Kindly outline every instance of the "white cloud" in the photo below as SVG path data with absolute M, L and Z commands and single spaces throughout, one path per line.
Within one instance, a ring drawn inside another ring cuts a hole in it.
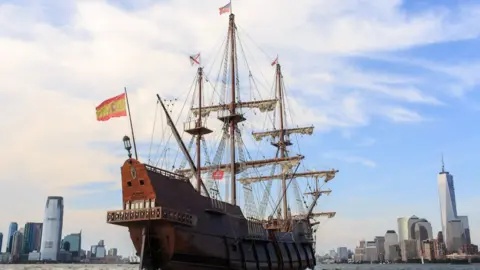
M 19 6 L 8 4 L 0 4 L 0 75 L 2 82 L 0 93 L 2 112 L 0 117 L 3 127 L 0 143 L 4 159 L 0 166 L 2 187 L 0 197 L 7 202 L 14 202 L 11 207 L 5 207 L 0 222 L 5 227 L 11 221 L 41 220 L 45 200 L 47 195 L 64 195 L 66 200 L 65 233 L 84 229 L 89 245 L 102 239 L 125 250 L 130 247 L 119 239 L 123 232 L 105 224 L 104 213 L 106 206 L 99 197 L 99 210 L 74 210 L 68 206 L 68 197 L 76 194 L 67 187 L 102 181 L 111 181 L 113 185 L 118 185 L 118 168 L 124 158 L 117 154 L 122 148 L 121 137 L 129 132 L 127 119 L 116 119 L 103 123 L 95 122 L 94 108 L 103 100 L 120 93 L 124 86 L 128 87 L 137 139 L 146 142 L 150 139 L 155 109 L 156 92 L 167 98 L 185 95 L 190 87 L 196 69 L 189 69 L 187 55 L 199 51 L 210 52 L 226 32 L 227 16 L 218 17 L 219 2 L 165 1 L 151 5 L 146 1 L 134 11 L 127 12 L 104 1 L 75 1 L 66 14 L 49 14 L 41 5 Z M 380 112 L 372 104 L 369 91 L 337 90 L 338 82 L 352 75 L 350 63 L 337 57 L 344 53 L 397 49 L 444 40 L 470 37 L 477 28 L 471 27 L 459 32 L 452 31 L 463 25 L 471 25 L 476 17 L 458 16 L 451 24 L 444 18 L 452 14 L 430 12 L 407 18 L 398 7 L 399 1 L 306 1 L 301 5 L 287 0 L 277 1 L 270 0 L 259 3 L 254 1 L 239 1 L 235 4 L 239 25 L 261 44 L 269 44 L 269 51 L 283 51 L 281 58 L 290 90 L 289 104 L 295 113 L 295 122 L 302 124 L 316 124 L 320 130 L 368 125 L 371 118 Z M 372 89 L 376 82 L 371 76 L 363 76 L 364 87 L 390 97 L 393 109 L 386 115 L 394 121 L 417 121 L 423 119 L 418 113 L 405 110 L 398 102 L 438 103 L 436 99 L 413 88 L 396 89 L 391 87 Z M 270 59 L 265 59 L 258 69 L 264 74 L 272 74 L 269 64 Z M 319 81 L 323 98 L 310 98 Z M 357 159 L 353 162 L 360 162 L 368 166 L 375 166 L 372 161 Z M 49 23 L 58 16 L 65 16 L 63 23 Z M 212 60 L 214 52 L 202 54 L 207 62 Z M 334 59 L 318 53 L 337 53 Z M 182 101 L 175 105 L 174 112 L 179 112 Z M 308 70 L 298 77 L 296 70 Z

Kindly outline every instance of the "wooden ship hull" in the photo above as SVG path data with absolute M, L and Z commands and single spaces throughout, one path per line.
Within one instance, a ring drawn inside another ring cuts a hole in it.
M 308 220 L 297 220 L 292 232 L 277 232 L 265 229 L 262 222 L 246 219 L 238 206 L 206 197 L 197 192 L 188 179 L 173 173 L 141 163 L 134 159 L 128 159 L 121 168 L 124 209 L 107 212 L 107 223 L 128 227 L 131 238 L 141 262 L 140 269 L 186 270 L 193 269 L 298 269 L 312 268 L 315 266 L 314 244 Z

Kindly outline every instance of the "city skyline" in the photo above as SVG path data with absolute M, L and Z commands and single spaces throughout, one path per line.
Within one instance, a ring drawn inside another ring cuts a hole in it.
M 384 1 L 306 1 L 302 6 L 286 0 L 234 1 L 236 16 L 246 49 L 254 54 L 258 44 L 269 56 L 257 52 L 252 67 L 254 75 L 270 90 L 274 70 L 269 65 L 278 53 L 282 65 L 294 124 L 315 124 L 316 135 L 300 139 L 307 169 L 340 169 L 337 177 L 330 184 L 333 192 L 319 201 L 319 210 L 336 211 L 338 215 L 319 226 L 319 250 L 328 251 L 331 247 L 356 245 L 359 233 L 369 239 L 396 226 L 397 218 L 415 215 L 431 221 L 434 233 L 440 230 L 439 204 L 436 173 L 441 169 L 440 156 L 443 151 L 448 169 L 455 175 L 456 202 L 461 215 L 468 215 L 471 225 L 480 223 L 476 156 L 480 149 L 480 133 L 477 126 L 480 104 L 479 82 L 480 66 L 478 15 L 480 4 L 474 1 Z M 0 163 L 1 198 L 6 207 L 0 219 L 0 230 L 4 235 L 4 250 L 10 222 L 43 222 L 44 199 L 57 193 L 65 198 L 64 234 L 84 230 L 83 249 L 103 238 L 107 245 L 116 247 L 123 256 L 133 251 L 127 229 L 106 224 L 106 211 L 122 207 L 119 168 L 126 156 L 120 139 L 129 132 L 127 118 L 100 124 L 95 121 L 94 109 L 100 99 L 120 93 L 127 86 L 139 153 L 141 161 L 158 160 L 155 147 L 161 139 L 162 115 L 155 117 L 156 93 L 167 98 L 180 98 L 174 108 L 180 108 L 196 72 L 187 59 L 190 54 L 201 52 L 205 65 L 215 61 L 217 45 L 225 33 L 227 17 L 218 16 L 218 7 L 225 3 L 216 0 L 205 3 L 174 1 L 62 1 L 30 5 L 26 2 L 6 0 L 0 6 L 4 28 L 0 37 L 0 49 L 7 52 L 0 66 L 4 86 L 0 91 L 2 99 L 4 136 L 0 143 L 6 162 Z M 157 123 L 153 147 L 149 147 L 154 119 Z M 480 233 L 472 230 L 472 242 L 480 244 Z M 240 85 L 248 87 L 248 77 L 242 76 Z

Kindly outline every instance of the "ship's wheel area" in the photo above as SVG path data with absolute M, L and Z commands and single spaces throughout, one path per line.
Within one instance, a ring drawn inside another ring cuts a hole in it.
M 226 34 L 220 38 L 217 46 L 210 53 L 200 57 L 201 53 L 190 56 L 192 64 L 192 83 L 188 91 L 178 91 L 180 95 L 163 100 L 169 113 L 174 116 L 174 123 L 181 132 L 181 137 L 192 159 L 198 163 L 199 176 L 205 184 L 210 196 L 216 200 L 241 205 L 245 216 L 257 220 L 261 220 L 266 228 L 279 231 L 292 231 L 296 220 L 308 220 L 313 227 L 318 226 L 320 217 L 334 217 L 336 212 L 315 212 L 319 196 L 328 195 L 333 191 L 324 188 L 334 177 L 337 171 L 317 164 L 316 166 L 326 168 L 318 171 L 307 168 L 304 161 L 309 159 L 302 155 L 300 140 L 314 132 L 314 126 L 299 126 L 294 124 L 300 119 L 291 111 L 295 99 L 289 95 L 278 56 L 274 57 L 263 50 L 246 31 L 236 24 L 232 13 L 229 19 L 229 26 Z M 189 176 L 193 186 L 197 187 L 197 179 L 176 145 L 171 132 L 161 112 L 157 109 L 153 126 L 148 164 Z

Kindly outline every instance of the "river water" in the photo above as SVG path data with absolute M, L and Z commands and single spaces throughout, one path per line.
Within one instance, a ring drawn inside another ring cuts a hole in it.
M 382 265 L 339 265 L 331 264 L 329 265 L 318 265 L 315 270 L 377 270 L 381 269 L 390 270 L 480 270 L 480 264 L 462 265 L 436 264 L 427 264 L 423 265 L 417 264 Z M 80 265 L 82 264 L 66 265 L 57 264 L 53 265 L 0 265 L 0 270 L 77 270 L 137 270 L 139 265 L 117 265 L 113 264 L 103 265 Z

